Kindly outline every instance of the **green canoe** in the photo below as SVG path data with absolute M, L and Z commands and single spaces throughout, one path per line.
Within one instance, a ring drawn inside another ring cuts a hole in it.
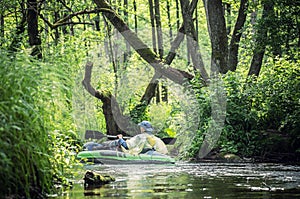
M 82 151 L 77 154 L 77 158 L 81 160 L 83 162 L 90 162 L 104 164 L 173 164 L 175 163 L 175 159 L 169 156 L 161 154 L 157 152 L 153 151 L 144 154 L 134 155 L 113 150 L 93 150 L 89 151 Z

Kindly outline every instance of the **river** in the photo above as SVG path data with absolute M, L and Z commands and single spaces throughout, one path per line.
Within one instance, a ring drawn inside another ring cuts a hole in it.
M 300 166 L 279 164 L 247 163 L 200 163 L 194 164 L 181 162 L 171 165 L 156 165 L 148 164 L 140 165 L 86 165 L 83 170 L 92 170 L 102 174 L 108 174 L 116 178 L 116 180 L 99 188 L 91 190 L 84 190 L 83 180 L 77 180 L 72 189 L 66 192 L 61 196 L 54 199 L 74 199 L 109 198 L 181 198 L 195 199 L 204 198 L 208 199 L 255 198 L 289 198 L 300 198 Z

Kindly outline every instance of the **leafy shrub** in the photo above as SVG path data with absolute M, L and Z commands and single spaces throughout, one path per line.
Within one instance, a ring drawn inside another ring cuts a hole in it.
M 268 149 L 275 149 L 271 146 L 279 143 L 269 141 L 277 134 L 290 137 L 293 140 L 299 143 L 299 135 L 295 134 L 299 125 L 299 110 L 299 94 L 298 90 L 300 89 L 299 76 L 300 72 L 298 63 L 289 62 L 283 59 L 277 60 L 269 60 L 265 70 L 264 69 L 258 78 L 254 77 L 248 77 L 246 82 L 239 73 L 230 73 L 225 76 L 225 83 L 228 94 L 226 126 L 231 126 L 230 131 L 225 131 L 225 135 L 228 141 L 233 141 L 232 145 L 236 145 L 239 153 L 245 156 L 258 155 L 262 155 L 266 153 Z M 298 146 L 293 146 L 291 142 L 289 148 L 286 152 L 294 152 Z
M 277 60 L 269 60 L 267 64 L 259 77 L 250 77 L 246 78 L 241 72 L 230 72 L 223 76 L 224 86 L 227 93 L 227 107 L 225 124 L 217 147 L 221 148 L 221 151 L 236 153 L 242 156 L 261 156 L 271 152 L 278 152 L 278 144 L 285 142 L 286 148 L 280 151 L 285 152 L 298 153 L 300 146 L 300 137 L 299 133 L 300 117 L 300 93 L 299 95 L 300 85 L 299 76 L 300 72 L 299 61 L 296 63 L 287 61 L 282 58 Z M 209 96 L 211 91 L 200 87 L 200 82 L 194 82 L 197 98 L 200 105 L 199 114 L 201 119 L 196 138 L 193 141 L 188 153 L 189 156 L 196 156 L 201 145 L 211 119 L 211 113 L 210 106 L 211 100 Z

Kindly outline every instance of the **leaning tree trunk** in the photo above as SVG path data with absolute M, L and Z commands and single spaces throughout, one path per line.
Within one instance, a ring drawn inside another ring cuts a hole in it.
M 241 31 L 245 23 L 247 13 L 246 13 L 248 6 L 248 0 L 241 0 L 240 2 L 240 6 L 238 15 L 237 19 L 233 32 L 231 39 L 229 48 L 228 63 L 229 70 L 234 71 L 236 70 L 238 62 L 238 51 L 239 47 L 240 39 L 242 35 L 242 31 Z
M 191 75 L 187 73 L 171 67 L 165 63 L 154 54 L 152 50 L 129 28 L 125 22 L 116 14 L 108 3 L 104 0 L 94 0 L 94 1 L 98 7 L 112 24 L 122 35 L 130 44 L 134 49 L 141 57 L 143 59 L 152 66 L 155 70 L 171 80 L 172 81 L 181 85 L 186 82 L 191 78 Z
M 141 99 L 139 104 L 134 107 L 131 112 L 131 116 L 133 117 L 135 121 L 141 117 L 144 113 L 151 100 L 155 95 L 155 92 L 158 81 L 158 79 L 162 78 L 164 76 L 160 73 L 156 71 L 153 77 L 148 85 L 144 94 Z M 171 43 L 171 48 L 168 53 L 168 54 L 164 59 L 164 64 L 168 65 L 172 65 L 171 64 L 174 59 L 176 55 L 176 52 L 182 42 L 184 38 L 185 31 L 184 29 L 184 25 L 182 24 L 178 31 L 176 36 L 172 42 Z M 196 0 L 193 0 L 190 4 L 188 9 L 190 13 L 193 13 L 196 8 Z M 191 79 L 194 77 L 193 76 L 183 71 L 179 71 L 186 74 L 187 75 L 185 75 L 187 79 Z M 167 98 L 167 95 L 162 96 Z
M 225 74 L 228 70 L 228 65 L 227 67 L 228 61 L 228 44 L 226 27 L 223 8 L 222 5 L 222 0 L 203 0 L 205 7 L 207 19 L 209 33 L 211 42 L 212 50 L 211 65 L 211 69 L 212 73 L 221 72 L 219 73 Z
M 178 34 L 171 48 L 173 53 L 169 53 L 165 61 L 156 56 L 156 54 L 138 37 L 136 33 L 129 29 L 127 25 L 115 12 L 106 1 L 102 0 L 93 0 L 106 17 L 115 27 L 123 36 L 138 54 L 155 69 L 155 75 L 148 86 L 144 95 L 141 100 L 140 104 L 135 107 L 134 110 L 139 110 L 139 113 L 143 113 L 145 109 L 154 95 L 155 87 L 154 85 L 158 78 L 164 76 L 168 78 L 175 83 L 182 84 L 192 79 L 193 75 L 183 71 L 173 68 L 169 66 L 174 58 L 176 50 L 181 42 L 183 38 L 182 37 L 183 34 Z M 116 118 L 123 118 L 121 111 L 116 111 L 120 116 Z M 126 121 L 127 125 L 129 123 L 129 119 L 121 119 L 121 121 Z M 194 11 L 194 6 L 191 6 L 189 10 Z M 116 122 L 116 125 L 118 125 L 122 122 Z M 122 131 L 125 127 L 121 127 Z M 119 109 L 116 107 L 117 110 Z
M 268 28 L 266 21 L 270 19 L 270 15 L 273 11 L 274 7 L 273 8 L 273 4 L 269 3 L 265 3 L 263 9 L 263 14 L 262 16 L 263 20 L 261 24 L 259 24 L 256 37 L 256 44 L 253 55 L 250 68 L 248 74 L 248 76 L 255 75 L 255 76 L 259 76 L 262 64 L 266 46 L 267 35 L 268 31 L 267 26 Z

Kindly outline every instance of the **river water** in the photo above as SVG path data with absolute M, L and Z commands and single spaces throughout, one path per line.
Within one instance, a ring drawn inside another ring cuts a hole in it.
M 116 180 L 99 188 L 90 190 L 84 190 L 83 180 L 77 180 L 72 189 L 66 192 L 61 196 L 54 198 L 59 199 L 122 198 L 183 198 L 194 199 L 204 198 L 208 199 L 255 198 L 288 198 L 300 198 L 300 166 L 279 164 L 235 163 L 199 163 L 195 164 L 187 163 L 177 163 L 173 165 L 154 165 L 150 164 L 138 165 L 88 165 L 84 167 L 83 174 L 85 170 L 92 170 L 104 175 L 108 174 L 116 178 Z

